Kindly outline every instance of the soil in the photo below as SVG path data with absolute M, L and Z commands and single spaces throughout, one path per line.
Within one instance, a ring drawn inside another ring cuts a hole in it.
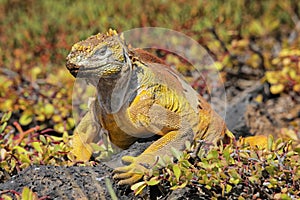
M 292 94 L 275 96 L 270 94 L 268 84 L 261 84 L 259 80 L 252 78 L 247 78 L 247 73 L 243 71 L 243 75 L 230 74 L 226 82 L 227 98 L 229 102 L 226 117 L 226 122 L 229 128 L 237 137 L 261 134 L 266 135 L 272 133 L 276 137 L 280 132 L 280 127 L 290 127 L 292 122 L 300 125 L 300 101 L 298 96 Z M 84 167 L 74 166 L 70 167 L 56 166 L 32 166 L 12 177 L 7 181 L 0 184 L 0 191 L 5 191 L 11 194 L 8 190 L 12 190 L 20 192 L 24 186 L 28 186 L 41 197 L 46 197 L 49 199 L 112 199 L 108 191 L 106 185 L 111 185 L 104 182 L 110 181 L 115 192 L 119 199 L 141 199 L 141 197 L 135 197 L 129 186 L 118 186 L 112 177 L 112 170 L 109 166 L 115 165 L 113 161 L 109 163 L 105 163 L 92 167 Z M 162 188 L 153 187 L 144 192 L 142 199 L 207 199 L 209 196 L 194 189 L 189 187 L 180 190 L 172 191 L 162 191 Z M 116 156 L 114 160 L 119 160 L 124 155 L 136 155 L 143 151 L 151 142 L 147 141 L 141 141 L 133 145 L 127 150 Z M 238 195 L 246 186 L 237 185 L 234 189 Z M 231 199 L 236 198 L 233 195 Z M 261 96 L 261 100 L 257 99 Z

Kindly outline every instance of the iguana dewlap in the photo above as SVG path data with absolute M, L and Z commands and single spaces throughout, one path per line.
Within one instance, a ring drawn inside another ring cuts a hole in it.
M 74 76 L 85 78 L 97 88 L 97 100 L 91 105 L 90 109 L 75 129 L 73 151 L 78 160 L 88 160 L 92 153 L 91 143 L 99 140 L 100 129 L 106 129 L 110 140 L 113 144 L 123 149 L 129 148 L 138 138 L 151 136 L 155 134 L 162 136 L 145 150 L 142 154 L 136 157 L 124 156 L 123 160 L 130 163 L 128 166 L 117 168 L 115 177 L 122 180 L 118 184 L 131 184 L 139 180 L 146 171 L 154 165 L 158 156 L 171 155 L 171 146 L 182 151 L 187 140 L 192 141 L 196 138 L 202 139 L 208 142 L 215 143 L 231 135 L 223 120 L 197 92 L 180 77 L 180 75 L 158 58 L 142 50 L 129 48 L 121 38 L 112 30 L 105 34 L 97 34 L 75 44 L 67 58 L 67 67 Z

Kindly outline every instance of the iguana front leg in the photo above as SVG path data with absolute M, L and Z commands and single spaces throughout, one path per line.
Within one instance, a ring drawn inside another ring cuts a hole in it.
M 73 142 L 71 153 L 76 156 L 76 160 L 83 161 L 88 161 L 90 158 L 93 152 L 93 150 L 90 144 L 94 142 L 98 142 L 101 138 L 100 137 L 101 126 L 97 120 L 97 118 L 95 114 L 96 104 L 97 103 L 95 99 L 94 99 L 90 102 L 89 106 L 89 110 L 81 120 L 79 124 L 75 129 L 72 142 Z
M 168 109 L 163 105 L 157 104 L 150 100 L 154 97 L 146 90 L 139 94 L 139 97 L 134 100 L 128 110 L 129 117 L 136 127 L 142 126 L 143 127 L 153 134 L 162 135 L 160 139 L 151 144 L 143 153 L 136 157 L 129 156 L 125 156 L 121 159 L 130 165 L 121 167 L 115 169 L 115 174 L 114 178 L 121 179 L 118 183 L 121 185 L 126 184 L 132 184 L 136 182 L 154 166 L 158 159 L 162 159 L 165 155 L 172 156 L 170 150 L 172 147 L 180 151 L 184 149 L 185 141 L 192 141 L 194 137 L 194 133 L 191 124 L 186 119 L 186 115 L 191 115 L 194 113 L 186 113 L 184 117 L 177 113 Z
M 181 130 L 172 131 L 168 133 L 158 140 L 152 144 L 140 155 L 136 157 L 130 156 L 125 156 L 121 159 L 125 162 L 131 163 L 127 166 L 116 168 L 114 172 L 116 173 L 114 176 L 115 179 L 122 179 L 117 183 L 121 185 L 127 184 L 131 185 L 136 182 L 140 179 L 157 163 L 158 159 L 162 159 L 165 155 L 172 156 L 170 151 L 172 147 L 176 147 L 177 150 L 184 150 L 185 141 L 192 141 L 194 136 L 192 129 L 179 129 Z

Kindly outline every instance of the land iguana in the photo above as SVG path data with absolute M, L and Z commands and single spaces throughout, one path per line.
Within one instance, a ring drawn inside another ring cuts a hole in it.
M 125 156 L 121 159 L 130 164 L 115 169 L 115 178 L 120 180 L 118 184 L 132 184 L 138 181 L 148 169 L 154 165 L 159 157 L 166 155 L 172 156 L 171 147 L 182 151 L 185 147 L 185 142 L 197 139 L 215 144 L 221 140 L 227 140 L 233 136 L 226 126 L 223 120 L 210 106 L 205 99 L 198 94 L 190 85 L 183 80 L 178 72 L 170 67 L 157 57 L 143 50 L 130 48 L 121 37 L 114 31 L 110 29 L 106 34 L 98 34 L 74 44 L 67 58 L 66 66 L 73 76 L 87 79 L 97 90 L 96 100 L 91 105 L 89 110 L 74 131 L 73 152 L 78 160 L 89 160 L 93 151 L 90 143 L 97 143 L 101 136 L 101 129 L 106 131 L 111 142 L 122 149 L 126 149 L 138 139 L 157 135 L 162 137 L 155 141 L 138 157 Z

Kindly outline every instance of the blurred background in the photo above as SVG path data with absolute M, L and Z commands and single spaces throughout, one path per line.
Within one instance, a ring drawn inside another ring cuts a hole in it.
M 284 104 L 297 105 L 299 101 L 300 87 L 300 4 L 299 0 L 281 1 L 271 1 L 229 0 L 224 3 L 206 0 L 192 1 L 178 0 L 144 1 L 125 0 L 121 1 L 71 0 L 0 0 L 0 118 L 2 117 L 0 125 L 1 145 L 19 144 L 24 136 L 14 137 L 19 133 L 24 135 L 38 131 L 38 134 L 46 133 L 57 135 L 70 133 L 74 126 L 72 118 L 72 91 L 74 80 L 65 67 L 65 58 L 73 44 L 93 34 L 100 32 L 106 32 L 110 27 L 120 32 L 135 28 L 148 26 L 169 28 L 184 33 L 200 43 L 216 61 L 225 83 L 230 80 L 235 80 L 239 78 L 258 81 L 267 84 L 270 95 L 277 96 L 284 94 L 290 97 Z M 296 140 L 299 136 L 299 122 L 289 118 L 288 124 L 285 131 L 289 131 Z M 260 95 L 255 98 L 257 102 L 263 102 L 265 97 Z M 162 59 L 168 59 L 167 55 L 161 54 Z M 225 84 L 227 89 L 231 86 Z M 174 64 L 178 61 L 171 60 Z M 237 95 L 233 92 L 231 96 Z

